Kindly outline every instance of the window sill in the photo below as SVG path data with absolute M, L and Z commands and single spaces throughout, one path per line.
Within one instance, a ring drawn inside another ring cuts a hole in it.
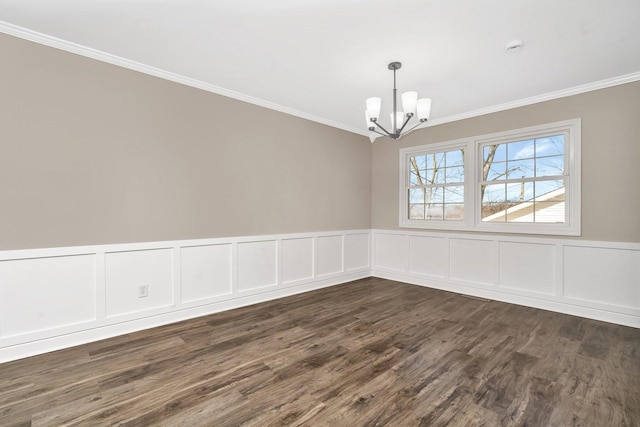
M 551 236 L 573 236 L 577 237 L 581 235 L 580 227 L 571 227 L 564 224 L 551 224 L 545 225 L 538 223 L 530 225 L 519 223 L 483 224 L 474 226 L 466 224 L 457 224 L 450 222 L 431 222 L 427 223 L 419 220 L 407 220 L 399 222 L 399 228 L 408 228 L 430 230 L 457 231 L 485 233 L 518 234 L 542 235 Z

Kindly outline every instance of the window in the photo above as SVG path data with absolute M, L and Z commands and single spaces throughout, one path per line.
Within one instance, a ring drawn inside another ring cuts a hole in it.
M 409 219 L 432 221 L 430 220 L 459 221 L 464 219 L 464 148 L 454 150 L 434 152 L 409 156 L 409 170 L 410 168 L 408 195 L 409 201 Z
M 480 181 L 481 217 L 483 222 L 519 222 L 538 223 L 542 222 L 565 223 L 565 134 L 558 134 L 524 140 L 501 143 L 484 143 L 481 148 L 483 155 L 480 160 L 481 176 Z
M 580 235 L 580 119 L 448 142 L 401 149 L 401 181 L 400 226 L 404 227 L 542 234 Z

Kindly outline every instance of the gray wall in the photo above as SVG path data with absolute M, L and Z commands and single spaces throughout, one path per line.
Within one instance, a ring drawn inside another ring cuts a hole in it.
M 400 148 L 582 117 L 582 239 L 593 240 L 640 242 L 640 119 L 640 82 L 624 85 L 432 127 L 414 133 L 397 142 L 379 139 L 372 147 L 366 138 L 333 128 L 1 34 L 0 49 L 3 58 L 0 79 L 0 250 L 30 248 L 367 228 L 398 229 L 398 153 Z
M 587 240 L 630 242 L 640 242 L 640 81 L 613 87 L 450 123 L 431 127 L 412 133 L 398 143 L 377 140 L 374 146 L 372 158 L 372 227 L 382 229 L 398 229 L 399 148 L 445 141 L 582 117 L 582 239 Z
M 0 250 L 300 232 L 371 228 L 371 145 L 366 138 L 333 128 L 37 44 L 0 34 L 0 50 L 3 60 L 0 75 Z

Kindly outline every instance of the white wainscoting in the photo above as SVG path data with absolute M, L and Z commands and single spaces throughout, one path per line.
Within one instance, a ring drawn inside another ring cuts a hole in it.
M 631 326 L 640 328 L 640 244 L 585 241 L 562 239 L 385 230 L 350 230 L 343 231 L 146 243 L 8 251 L 0 251 L 0 362 L 7 361 L 234 308 L 371 276 L 384 278 Z M 140 286 L 147 286 L 147 297 L 139 297 Z
M 0 251 L 0 363 L 75 345 L 294 294 L 370 276 L 370 230 L 343 231 L 146 243 L 10 251 Z M 139 295 L 141 285 L 147 289 L 146 298 Z
M 379 277 L 507 302 L 555 311 L 636 327 L 640 327 L 640 243 L 618 243 L 549 238 L 536 238 L 478 234 L 435 233 L 415 231 L 372 230 L 372 276 Z

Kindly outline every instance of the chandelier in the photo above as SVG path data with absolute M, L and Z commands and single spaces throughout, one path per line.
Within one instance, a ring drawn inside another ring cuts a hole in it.
M 379 119 L 381 107 L 381 98 L 377 97 L 368 98 L 366 101 L 366 111 L 365 111 L 367 126 L 370 133 L 371 142 L 378 137 L 376 134 L 388 137 L 394 140 L 398 140 L 402 136 L 408 133 L 427 121 L 430 115 L 431 103 L 431 99 L 426 98 L 418 99 L 418 93 L 414 91 L 404 92 L 401 97 L 403 111 L 397 111 L 396 71 L 403 65 L 399 62 L 392 62 L 388 65 L 388 69 L 393 71 L 393 110 L 390 115 L 391 121 L 391 126 L 389 131 L 380 124 Z M 412 122 L 406 131 L 407 126 L 412 119 L 416 114 L 418 122 Z

